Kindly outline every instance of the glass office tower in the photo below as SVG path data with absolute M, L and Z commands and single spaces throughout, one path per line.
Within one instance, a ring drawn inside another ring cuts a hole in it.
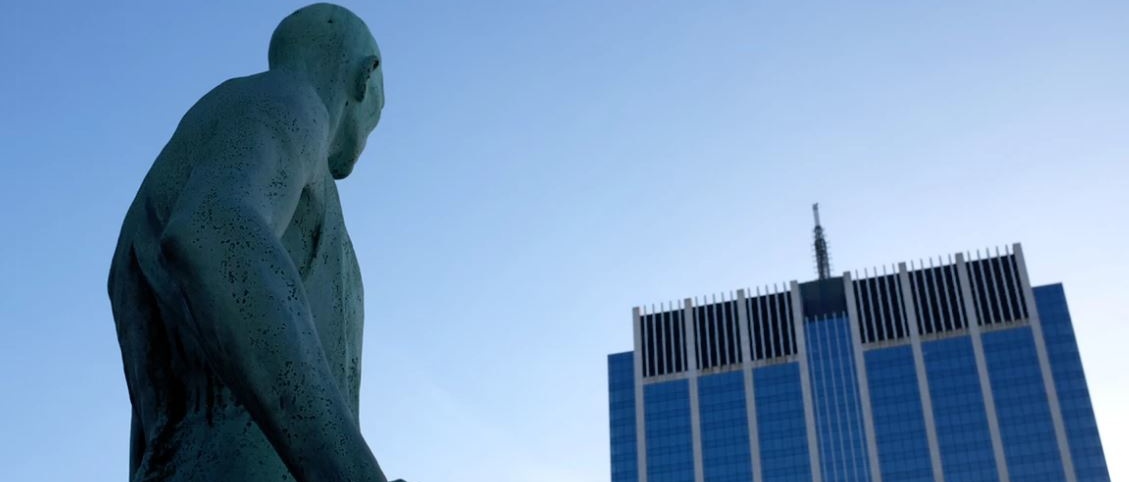
M 1031 287 L 1019 244 L 987 256 L 957 254 L 944 261 L 898 265 L 890 269 L 755 290 L 742 290 L 707 301 L 697 300 L 633 311 L 634 351 L 608 356 L 612 482 L 929 481 L 1109 481 L 1109 477 L 1061 284 Z

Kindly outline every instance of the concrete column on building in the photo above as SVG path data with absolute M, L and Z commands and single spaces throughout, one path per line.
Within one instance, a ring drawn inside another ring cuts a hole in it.
M 822 482 L 822 473 L 820 459 L 819 443 L 814 411 L 813 394 L 808 366 L 808 350 L 804 328 L 804 318 L 801 295 L 798 282 L 792 281 L 790 285 L 790 292 L 793 310 L 793 317 L 792 321 L 797 339 L 797 346 L 802 392 L 809 453 L 809 461 L 811 468 L 813 482 Z
M 1063 464 L 1066 482 L 1076 482 L 1077 478 L 1062 415 L 1061 407 L 1054 381 L 1041 324 L 1041 319 L 1037 309 L 1032 287 L 1030 283 L 1021 244 L 1015 243 L 1013 248 L 1017 278 L 1024 297 L 1026 309 L 1034 340 L 1045 390 L 1060 454 Z
M 753 354 L 750 348 L 751 334 L 749 328 L 749 316 L 747 310 L 746 292 L 738 289 L 736 299 L 742 359 L 742 369 L 744 380 L 744 392 L 746 403 L 746 409 L 750 454 L 751 467 L 753 475 L 753 482 L 763 482 L 763 476 L 761 466 L 758 425 L 756 409 L 755 388 L 753 384 L 753 371 L 752 360 Z
M 697 346 L 696 338 L 693 301 L 687 297 L 684 301 L 684 334 L 683 339 L 686 344 L 687 358 L 687 371 L 690 401 L 693 458 L 695 482 L 704 482 L 704 470 L 701 440 L 701 421 L 699 405 L 698 381 Z
M 913 286 L 905 263 L 899 263 L 898 268 L 898 274 L 901 287 L 901 296 L 905 309 L 908 332 L 910 336 L 918 388 L 920 394 L 933 477 L 935 482 L 944 482 L 943 471 L 929 384 L 925 366 L 914 297 L 915 288 Z
M 633 312 L 634 351 L 633 355 L 636 434 L 637 466 L 638 482 L 647 482 L 646 447 L 645 414 L 643 382 L 643 343 L 641 313 L 640 307 L 634 307 Z
M 978 315 L 974 308 L 970 277 L 963 253 L 957 253 L 956 258 L 956 266 L 961 293 L 963 310 L 965 314 L 972 343 L 982 396 L 987 416 L 993 452 L 999 480 L 1003 482 L 1009 482 L 1010 479 L 1001 437 L 994 396 L 991 386 L 981 336 Z
M 848 321 L 852 342 L 852 348 L 863 418 L 864 431 L 870 467 L 871 481 L 876 482 L 882 482 L 879 463 L 867 371 L 859 327 L 860 322 L 858 309 L 855 302 L 854 285 L 849 272 L 844 272 L 843 279 L 848 315 Z

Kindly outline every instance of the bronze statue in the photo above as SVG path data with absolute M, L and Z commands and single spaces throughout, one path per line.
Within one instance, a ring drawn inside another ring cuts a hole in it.
M 342 7 L 317 3 L 299 10 L 282 20 L 270 40 L 268 71 L 225 81 L 204 96 L 187 112 L 148 172 L 124 220 L 108 283 L 133 412 L 130 468 L 132 481 L 387 481 L 358 429 L 363 306 L 360 273 L 343 218 L 335 181 L 349 176 L 384 106 L 381 55 L 364 21 Z

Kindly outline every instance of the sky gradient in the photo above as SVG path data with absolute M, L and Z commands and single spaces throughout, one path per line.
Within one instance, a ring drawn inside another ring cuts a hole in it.
M 388 476 L 424 481 L 597 481 L 609 479 L 606 354 L 631 349 L 631 307 L 813 277 L 810 203 L 820 201 L 835 273 L 1022 241 L 1033 284 L 1064 282 L 1112 478 L 1129 479 L 1129 398 L 1129 298 L 1126 211 L 1129 201 L 1129 2 L 844 2 L 511 0 L 486 2 L 342 2 L 368 22 L 382 49 L 388 107 L 353 175 L 339 185 L 367 291 L 361 427 Z M 145 172 L 188 107 L 217 83 L 266 69 L 266 44 L 276 23 L 305 2 L 6 2 L 0 17 L 0 173 L 3 235 L 0 239 L 0 481 L 126 480 L 129 404 L 104 283 L 121 220 Z

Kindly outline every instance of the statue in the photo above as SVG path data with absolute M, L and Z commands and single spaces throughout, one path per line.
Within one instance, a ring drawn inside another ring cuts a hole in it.
M 357 262 L 344 223 L 335 180 L 349 176 L 384 106 L 381 55 L 365 23 L 343 7 L 317 3 L 294 12 L 279 24 L 270 41 L 268 71 L 225 81 L 202 98 L 186 113 L 146 176 L 125 217 L 110 272 L 108 286 L 132 408 L 130 481 L 173 481 L 388 481 L 359 431 L 358 416 L 362 334 L 362 286 Z

